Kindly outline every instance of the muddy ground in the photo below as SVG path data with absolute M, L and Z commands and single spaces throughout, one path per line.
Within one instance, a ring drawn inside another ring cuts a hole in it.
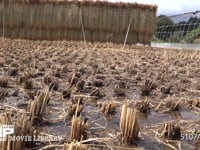
M 90 149 L 133 149 L 133 148 L 153 150 L 158 149 L 200 149 L 199 139 L 187 140 L 183 139 L 179 140 L 167 140 L 161 136 L 164 122 L 169 121 L 179 124 L 183 135 L 200 129 L 200 51 L 190 50 L 176 50 L 137 46 L 128 46 L 122 50 L 122 45 L 118 45 L 109 43 L 90 43 L 62 41 L 49 42 L 47 41 L 35 41 L 0 39 L 0 110 L 1 114 L 7 110 L 15 117 L 16 112 L 24 110 L 28 112 L 29 103 L 34 100 L 36 93 L 50 84 L 49 79 L 53 85 L 50 89 L 50 99 L 41 123 L 36 125 L 37 130 L 48 135 L 55 135 L 65 137 L 64 142 L 70 142 L 71 118 L 69 112 L 73 102 L 78 98 L 82 97 L 83 107 L 81 114 L 81 118 L 87 118 L 89 124 L 88 137 L 102 139 L 87 143 Z M 138 118 L 140 125 L 140 131 L 139 138 L 136 142 L 137 146 L 133 146 L 129 145 L 125 146 L 120 144 L 120 131 L 119 127 L 120 115 L 120 110 L 123 104 L 127 102 L 130 108 L 136 109 L 137 103 L 145 100 L 149 102 L 146 114 L 138 111 Z M 101 110 L 102 103 L 114 101 L 116 105 L 116 112 L 110 115 L 105 115 Z M 37 142 L 34 147 L 37 149 L 52 143 L 41 142 Z M 63 144 L 63 142 L 55 142 L 52 144 Z

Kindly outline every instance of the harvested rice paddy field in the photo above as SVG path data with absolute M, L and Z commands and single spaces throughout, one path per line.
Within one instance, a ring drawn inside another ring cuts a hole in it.
M 186 50 L 175 50 L 137 46 L 128 46 L 122 50 L 123 45 L 119 45 L 108 43 L 87 43 L 86 45 L 82 42 L 56 41 L 52 42 L 46 41 L 30 41 L 22 40 L 0 39 L 0 124 L 15 125 L 15 136 L 28 135 L 37 137 L 44 136 L 50 139 L 54 136 L 61 139 L 45 141 L 46 140 L 11 142 L 19 146 L 15 150 L 28 148 L 31 149 L 71 149 L 75 148 L 88 149 L 145 149 L 149 150 L 162 149 L 166 150 L 177 149 L 187 150 L 200 149 L 200 51 Z M 9 143 L 0 141 L 1 148 L 7 148 Z

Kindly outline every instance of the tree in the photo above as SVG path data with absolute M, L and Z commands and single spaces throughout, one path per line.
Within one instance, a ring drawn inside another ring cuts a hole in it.
M 165 15 L 161 15 L 157 17 L 157 27 L 165 25 L 173 25 L 174 24 L 172 20 L 168 17 Z
M 172 31 L 174 30 L 173 27 L 174 29 L 173 24 L 174 24 L 172 20 L 168 17 L 164 15 L 161 15 L 157 17 L 157 32 L 156 37 L 162 40 L 167 40 L 170 36 L 170 32 L 168 31 Z M 163 29 L 165 33 L 163 35 Z

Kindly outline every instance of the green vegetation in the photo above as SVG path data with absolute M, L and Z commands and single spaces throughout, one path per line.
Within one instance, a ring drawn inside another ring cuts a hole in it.
M 166 42 L 178 42 L 195 43 L 199 42 L 200 34 L 200 18 L 195 17 L 191 17 L 187 22 L 180 22 L 176 24 L 174 24 L 172 20 L 168 17 L 164 15 L 162 15 L 157 17 L 157 27 L 156 34 L 153 40 L 158 42 L 162 41 Z
M 160 15 L 159 17 L 158 15 L 157 22 L 157 27 L 165 25 L 173 25 L 174 24 L 172 20 L 168 17 L 164 15 Z
M 198 28 L 193 30 L 187 33 L 184 37 L 184 41 L 186 41 L 188 43 L 194 43 L 194 41 L 199 38 L 200 38 L 200 27 Z
M 169 33 L 170 28 L 166 28 L 165 32 L 167 33 L 165 34 L 163 34 L 163 27 L 168 26 L 170 26 L 174 24 L 172 20 L 168 17 L 164 15 L 162 15 L 158 17 L 157 20 L 157 24 L 156 22 L 157 28 L 156 37 L 159 41 L 163 41 L 167 40 L 170 36 L 170 31 Z

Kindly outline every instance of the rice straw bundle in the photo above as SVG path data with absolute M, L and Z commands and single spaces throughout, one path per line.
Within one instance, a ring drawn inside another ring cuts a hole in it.
M 88 136 L 87 133 L 89 127 L 89 123 L 88 125 L 87 120 L 83 120 L 79 117 L 73 116 L 72 122 L 71 133 L 71 139 L 74 140 L 78 141 L 82 140 L 86 140 Z
M 153 35 L 155 31 L 156 17 L 157 6 L 139 4 L 135 3 L 116 3 L 97 1 L 77 1 L 53 0 L 49 1 L 37 0 L 38 1 L 30 0 L 20 0 L 4 1 L 5 3 L 3 6 L 3 0 L 0 0 L 0 35 L 3 35 L 3 16 L 6 18 L 4 22 L 5 26 L 4 31 L 6 37 L 17 38 L 24 38 L 36 40 L 59 40 L 63 39 L 70 40 L 84 40 L 82 31 L 84 28 L 85 36 L 87 41 L 107 41 L 119 43 L 123 43 L 128 28 L 130 23 L 130 32 L 127 37 L 127 43 L 131 44 L 140 42 L 141 43 L 150 43 Z M 112 37 L 107 38 L 111 33 Z
M 137 139 L 139 131 L 139 124 L 136 116 L 136 112 L 133 110 L 127 107 L 127 104 L 124 104 L 122 107 L 120 121 L 120 129 L 122 133 L 122 144 L 134 144 L 136 139 Z
M 87 150 L 88 149 L 86 145 L 81 144 L 81 142 L 76 142 L 74 139 L 72 142 L 68 144 L 66 142 L 65 145 L 64 143 L 63 150 Z
M 31 117 L 30 115 L 31 124 L 34 125 L 41 122 L 42 120 L 42 115 L 43 115 L 49 101 L 48 91 L 49 93 L 48 89 L 45 89 L 45 90 L 41 92 L 35 97 L 33 102 L 31 104 L 30 109 Z

